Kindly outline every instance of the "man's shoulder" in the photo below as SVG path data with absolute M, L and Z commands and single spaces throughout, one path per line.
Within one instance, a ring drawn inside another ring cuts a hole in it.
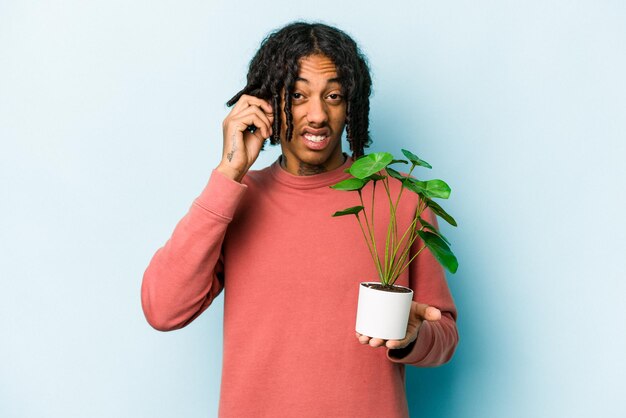
M 248 171 L 242 181 L 245 184 L 249 187 L 258 187 L 268 183 L 274 181 L 272 174 L 272 165 L 262 168 Z

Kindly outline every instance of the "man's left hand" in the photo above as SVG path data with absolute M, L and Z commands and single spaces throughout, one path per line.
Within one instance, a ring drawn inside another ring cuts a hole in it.
M 368 344 L 373 347 L 384 347 L 391 349 L 401 349 L 406 347 L 414 341 L 416 340 L 418 333 L 423 321 L 438 321 L 441 317 L 441 311 L 434 307 L 412 301 L 407 328 L 407 332 L 405 338 L 401 340 L 386 340 L 378 338 L 373 338 L 356 332 L 356 336 L 361 344 Z

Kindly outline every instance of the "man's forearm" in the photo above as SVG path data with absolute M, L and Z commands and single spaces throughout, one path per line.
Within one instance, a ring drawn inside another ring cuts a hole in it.
M 142 286 L 142 306 L 147 320 L 154 328 L 165 331 L 181 328 L 188 324 L 207 308 L 222 289 L 220 278 L 222 271 L 221 248 L 227 228 L 246 187 L 233 181 L 214 171 L 208 184 L 201 194 L 193 203 L 189 211 L 177 225 L 172 235 L 165 245 L 156 252 L 144 274 Z

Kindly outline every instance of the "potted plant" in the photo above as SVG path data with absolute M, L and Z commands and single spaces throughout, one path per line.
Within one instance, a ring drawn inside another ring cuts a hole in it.
M 455 273 L 458 267 L 458 261 L 449 247 L 450 243 L 434 226 L 423 219 L 422 214 L 429 207 L 432 212 L 453 226 L 457 226 L 456 220 L 432 199 L 448 199 L 451 189 L 444 181 L 439 179 L 420 181 L 412 176 L 415 167 L 433 168 L 432 166 L 409 151 L 401 149 L 407 160 L 394 158 L 392 154 L 385 152 L 368 154 L 355 161 L 347 171 L 352 176 L 332 186 L 333 189 L 358 193 L 361 205 L 334 212 L 333 217 L 354 215 L 360 227 L 379 276 L 379 282 L 361 282 L 359 288 L 359 299 L 357 311 L 356 331 L 361 334 L 376 338 L 389 339 L 403 339 L 405 336 L 413 293 L 411 289 L 394 284 L 397 279 L 421 253 L 427 247 L 439 263 L 451 273 Z M 378 183 L 382 184 L 386 199 L 389 203 L 389 218 L 384 248 L 378 245 L 374 232 L 374 204 Z M 419 203 L 412 221 L 405 230 L 399 230 L 396 214 L 404 190 L 419 195 Z M 372 183 L 372 200 L 371 207 L 367 208 L 363 198 L 363 189 L 368 183 Z M 410 171 L 405 175 L 390 166 L 398 164 L 410 164 Z M 401 181 L 401 186 L 397 194 L 392 196 L 390 181 Z M 419 236 L 422 246 L 411 255 L 411 248 Z

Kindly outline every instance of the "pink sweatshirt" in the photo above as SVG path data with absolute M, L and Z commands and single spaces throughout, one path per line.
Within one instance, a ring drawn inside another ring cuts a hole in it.
M 287 417 L 291 418 L 322 417 L 408 417 L 404 381 L 404 363 L 419 366 L 436 366 L 450 360 L 457 344 L 456 311 L 442 269 L 427 250 L 423 252 L 397 283 L 413 288 L 416 300 L 442 309 L 442 319 L 437 322 L 425 322 L 410 350 L 398 351 L 360 345 L 354 332 L 359 282 L 377 280 L 376 271 L 357 223 L 353 216 L 332 218 L 335 211 L 359 204 L 357 193 L 332 190 L 329 186 L 349 176 L 342 171 L 352 163 L 350 159 L 335 171 L 312 176 L 295 176 L 286 172 L 276 163 L 264 170 L 248 172 L 242 185 L 214 171 L 206 187 L 176 227 L 170 239 L 157 251 L 144 274 L 142 289 L 142 304 L 148 322 L 156 329 L 165 331 L 183 328 L 204 311 L 219 293 L 224 289 L 223 365 L 219 417 Z M 384 243 L 388 205 L 381 186 L 376 208 L 378 241 Z M 415 211 L 417 198 L 413 193 L 404 193 L 398 215 L 400 227 L 408 225 Z M 369 184 L 364 191 L 365 198 L 372 197 Z M 400 182 L 392 181 L 396 191 Z M 427 220 L 435 224 L 432 214 Z

